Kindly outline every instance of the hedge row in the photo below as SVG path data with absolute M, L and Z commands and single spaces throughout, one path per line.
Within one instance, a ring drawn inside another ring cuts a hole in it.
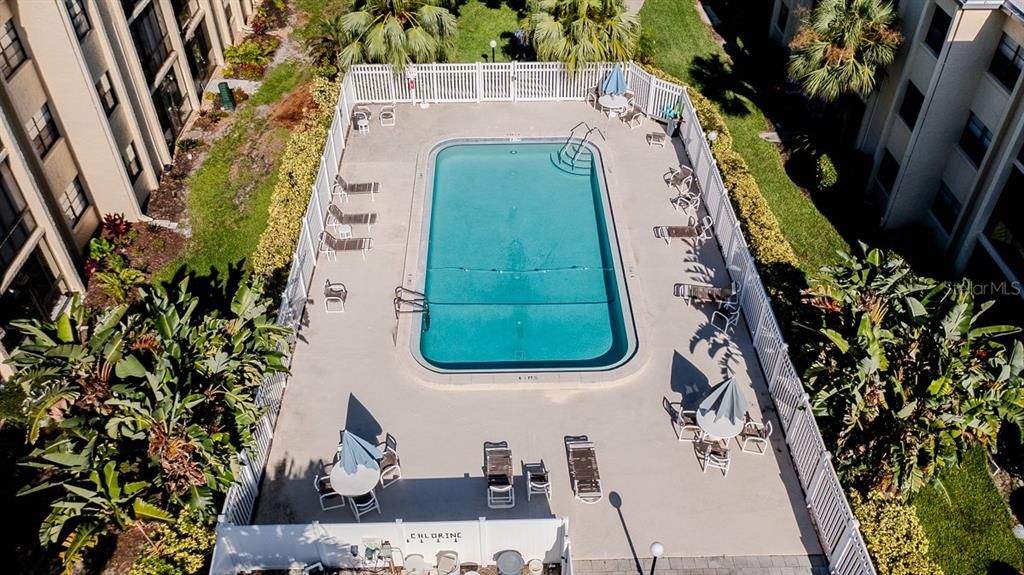
M 762 265 L 782 264 L 797 267 L 799 263 L 795 252 L 783 233 L 778 220 L 768 204 L 742 156 L 734 149 L 731 135 L 725 120 L 713 102 L 695 90 L 689 90 L 689 95 L 704 132 L 717 131 L 717 137 L 711 144 L 712 151 L 716 159 L 721 176 L 753 256 Z M 646 70 L 661 79 L 682 85 L 686 83 L 656 68 L 645 65 Z
M 317 176 L 322 151 L 327 141 L 329 128 L 339 88 L 339 84 L 320 78 L 315 78 L 311 90 L 315 106 L 306 110 L 302 122 L 292 133 L 282 157 L 279 169 L 277 182 L 272 193 L 266 229 L 262 233 L 252 259 L 254 272 L 268 277 L 290 264 L 301 229 L 313 186 Z

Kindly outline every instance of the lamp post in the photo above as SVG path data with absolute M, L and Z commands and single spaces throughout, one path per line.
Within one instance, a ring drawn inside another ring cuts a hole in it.
M 652 556 L 652 562 L 651 566 L 650 575 L 654 575 L 656 563 L 658 558 L 662 556 L 664 552 L 664 548 L 662 543 L 655 541 L 650 546 L 650 552 Z
M 716 133 L 718 132 L 713 130 L 707 133 L 707 138 L 709 142 L 713 144 L 713 143 L 717 138 L 718 134 Z
M 491 49 L 492 55 L 491 62 L 494 63 L 495 61 L 495 52 L 497 44 L 497 40 L 492 40 L 488 43 Z

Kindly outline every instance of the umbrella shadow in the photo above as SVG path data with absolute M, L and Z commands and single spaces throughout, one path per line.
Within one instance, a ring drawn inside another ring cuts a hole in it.
M 707 376 L 698 368 L 681 354 L 675 350 L 671 365 L 670 384 L 671 390 L 680 395 L 680 402 L 684 409 L 689 410 L 696 409 L 700 402 L 707 394 L 711 387 Z
M 350 394 L 348 404 L 345 425 L 345 429 L 373 443 L 383 432 L 381 425 L 365 406 L 365 405 L 356 398 L 354 394 Z

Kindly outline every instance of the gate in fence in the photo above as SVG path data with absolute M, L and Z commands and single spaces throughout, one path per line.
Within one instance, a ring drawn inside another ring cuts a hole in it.
M 810 408 L 801 380 L 789 358 L 786 345 L 755 263 L 748 249 L 707 140 L 685 87 L 659 79 L 631 61 L 623 66 L 635 102 L 647 116 L 663 121 L 682 115 L 681 137 L 706 205 L 715 222 L 714 232 L 733 280 L 743 287 L 741 306 L 785 433 L 787 444 L 805 494 L 805 500 L 834 574 L 841 575 L 875 575 L 875 570 Z M 455 103 L 460 102 L 585 100 L 612 67 L 612 63 L 588 64 L 572 73 L 561 63 L 420 64 L 397 72 L 387 65 L 354 65 L 344 77 L 332 123 L 306 213 L 277 318 L 279 323 L 297 329 L 302 316 L 316 262 L 318 239 L 350 125 L 352 106 L 358 103 Z M 241 453 L 238 478 L 227 494 L 221 520 L 238 526 L 250 522 L 286 381 L 282 374 L 267 378 L 258 398 L 267 411 L 256 425 L 254 447 Z

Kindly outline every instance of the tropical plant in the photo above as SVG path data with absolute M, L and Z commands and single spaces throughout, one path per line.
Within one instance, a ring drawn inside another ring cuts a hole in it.
M 809 96 L 831 102 L 846 94 L 855 94 L 866 97 L 876 89 L 878 80 L 884 68 L 893 62 L 902 42 L 902 37 L 897 26 L 897 15 L 890 0 L 821 0 L 803 21 L 790 45 L 791 53 L 788 70 L 791 78 L 799 83 Z
M 238 288 L 227 309 L 197 314 L 200 301 L 189 292 L 187 279 L 174 288 L 144 287 L 136 304 L 122 304 L 102 312 L 91 311 L 75 297 L 67 311 L 52 322 L 29 320 L 11 322 L 27 339 L 13 351 L 10 361 L 17 370 L 10 382 L 26 396 L 21 408 L 27 421 L 27 441 L 36 446 L 25 464 L 40 469 L 39 482 L 22 490 L 22 495 L 45 490 L 53 494 L 52 510 L 39 531 L 42 544 L 63 543 L 65 563 L 68 568 L 103 534 L 128 528 L 136 520 L 172 520 L 175 508 L 206 507 L 231 484 L 236 453 L 251 441 L 249 427 L 261 413 L 254 396 L 265 375 L 284 370 L 280 346 L 288 331 L 269 320 L 259 283 Z
M 640 39 L 640 24 L 638 18 L 627 10 L 622 0 L 531 0 L 529 7 L 530 14 L 523 25 L 528 39 L 540 60 L 565 62 L 570 69 L 576 69 L 579 65 L 590 62 L 624 61 L 633 59 Z
M 122 263 L 108 271 L 96 272 L 95 276 L 98 287 L 115 303 L 126 303 L 131 299 L 134 289 L 146 282 L 146 276 L 142 271 L 124 265 L 123 258 L 119 258 Z
M 999 427 L 1004 421 L 1024 426 L 1024 345 L 1004 337 L 1020 330 L 1012 326 L 983 326 L 978 321 L 993 302 L 976 303 L 970 281 L 951 284 L 915 275 L 901 257 L 872 248 L 862 259 L 846 253 L 838 264 L 824 268 L 810 281 L 809 302 L 819 311 L 821 339 L 817 357 L 807 372 L 806 382 L 813 394 L 812 404 L 834 449 L 838 469 L 856 485 L 912 492 L 935 479 L 942 470 L 957 465 L 968 448 L 979 443 L 994 451 Z
M 866 499 L 855 491 L 848 494 L 851 508 L 860 525 L 865 542 L 879 575 L 943 575 L 942 569 L 928 558 L 929 542 L 914 510 L 910 505 L 895 498 L 889 498 L 877 491 L 870 492 Z
M 839 179 L 839 174 L 835 165 L 829 156 L 825 154 L 821 154 L 816 161 L 816 170 L 817 188 L 819 192 L 828 192 L 833 190 L 838 183 Z
M 129 570 L 128 575 L 193 575 L 204 571 L 215 540 L 214 523 L 210 514 L 203 513 L 200 509 L 187 508 L 181 511 L 173 523 L 165 523 L 159 526 L 149 538 L 149 544 Z
M 330 62 L 342 69 L 355 64 L 368 63 L 382 63 L 401 68 L 410 63 L 426 63 L 447 60 L 454 48 L 458 22 L 440 0 L 357 0 L 353 11 L 322 22 L 306 45 L 317 62 Z

